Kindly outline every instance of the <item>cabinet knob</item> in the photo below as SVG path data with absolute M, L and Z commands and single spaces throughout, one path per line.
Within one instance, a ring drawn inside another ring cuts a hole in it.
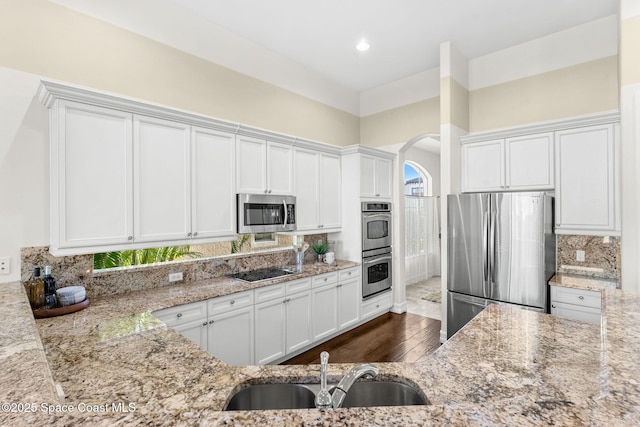
M 191 237 L 192 235 L 192 234 L 190 231 L 188 234 L 187 232 L 187 237 Z
M 180 318 L 184 315 L 182 313 L 178 313 L 177 316 L 179 318 Z
M 551 306 L 552 308 L 556 308 L 556 307 L 553 303 Z
M 195 237 L 199 234 L 196 232 L 195 232 L 193 233 L 193 237 Z
M 231 305 L 235 304 L 235 300 L 231 300 L 230 303 Z
M 214 323 L 214 320 L 211 320 L 207 323 L 212 324 Z
M 269 188 L 268 193 L 271 193 L 273 191 L 270 189 Z
M 380 197 L 380 196 L 379 192 L 377 195 L 376 193 L 376 197 Z
M 381 306 L 378 304 L 377 303 L 376 308 L 379 308 Z
M 584 296 L 580 295 L 578 298 L 581 300 L 585 299 L 584 298 Z
M 326 282 L 328 279 L 329 278 L 324 278 L 324 282 Z
M 130 241 L 133 240 L 133 236 L 128 236 L 128 238 L 126 238 Z
M 264 191 L 265 194 L 269 192 L 268 191 L 266 188 Z
M 335 287 L 339 288 L 342 287 L 342 284 L 339 284 Z
M 207 326 L 208 322 L 204 322 L 202 326 Z

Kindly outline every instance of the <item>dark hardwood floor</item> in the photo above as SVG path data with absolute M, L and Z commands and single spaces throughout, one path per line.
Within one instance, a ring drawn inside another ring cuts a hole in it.
M 315 364 L 320 363 L 320 352 L 325 351 L 330 352 L 330 363 L 392 362 L 414 362 L 436 350 L 439 346 L 440 321 L 409 313 L 398 314 L 388 313 L 338 336 L 282 363 L 283 364 Z

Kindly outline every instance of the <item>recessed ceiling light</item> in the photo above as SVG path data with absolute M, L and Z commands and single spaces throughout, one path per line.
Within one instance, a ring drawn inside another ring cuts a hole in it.
M 368 42 L 364 39 L 362 39 L 357 43 L 356 48 L 357 50 L 361 52 L 365 52 L 365 51 L 369 50 L 370 46 L 369 42 Z

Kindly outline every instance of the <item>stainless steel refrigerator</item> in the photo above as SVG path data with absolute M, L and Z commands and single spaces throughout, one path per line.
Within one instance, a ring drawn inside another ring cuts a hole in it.
M 546 312 L 548 304 L 547 282 L 554 273 L 556 248 L 553 230 L 553 198 L 545 193 L 485 193 L 448 195 L 448 259 L 447 334 L 449 338 L 491 303 L 512 304 L 527 309 Z

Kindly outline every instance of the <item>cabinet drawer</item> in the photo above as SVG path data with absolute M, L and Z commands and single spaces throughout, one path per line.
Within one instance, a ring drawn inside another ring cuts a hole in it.
M 246 291 L 212 299 L 208 301 L 208 313 L 209 317 L 243 307 L 253 305 L 253 290 Z
M 259 303 L 272 300 L 278 298 L 283 299 L 285 295 L 285 283 L 270 285 L 255 289 L 254 294 L 255 304 Z
M 392 294 L 393 293 L 389 292 L 383 295 L 375 297 L 362 303 L 362 319 L 373 317 L 388 311 L 392 304 Z
M 194 321 L 206 321 L 207 315 L 207 308 L 206 301 L 202 301 L 193 303 L 169 308 L 154 312 L 152 314 L 168 326 L 173 327 L 179 326 Z
M 551 307 L 551 314 L 561 317 L 576 320 L 597 324 L 600 324 L 601 320 L 601 311 L 599 308 L 587 307 L 571 304 L 567 304 L 559 302 L 552 302 Z
M 598 291 L 593 291 L 569 288 L 558 286 L 551 286 L 551 303 L 557 302 L 560 303 L 572 304 L 600 309 L 601 305 L 601 293 Z
M 314 288 L 320 286 L 321 286 L 332 283 L 337 283 L 338 279 L 338 275 L 337 272 L 331 272 L 333 273 L 328 273 L 312 277 L 312 285 Z
M 304 291 L 311 289 L 311 278 L 306 278 L 304 279 L 296 280 L 285 283 L 286 287 L 286 295 L 290 295 L 297 292 Z
M 354 267 L 349 269 L 341 270 L 338 272 L 339 276 L 339 281 L 343 281 L 355 278 L 358 278 L 360 275 L 360 268 L 358 267 Z

